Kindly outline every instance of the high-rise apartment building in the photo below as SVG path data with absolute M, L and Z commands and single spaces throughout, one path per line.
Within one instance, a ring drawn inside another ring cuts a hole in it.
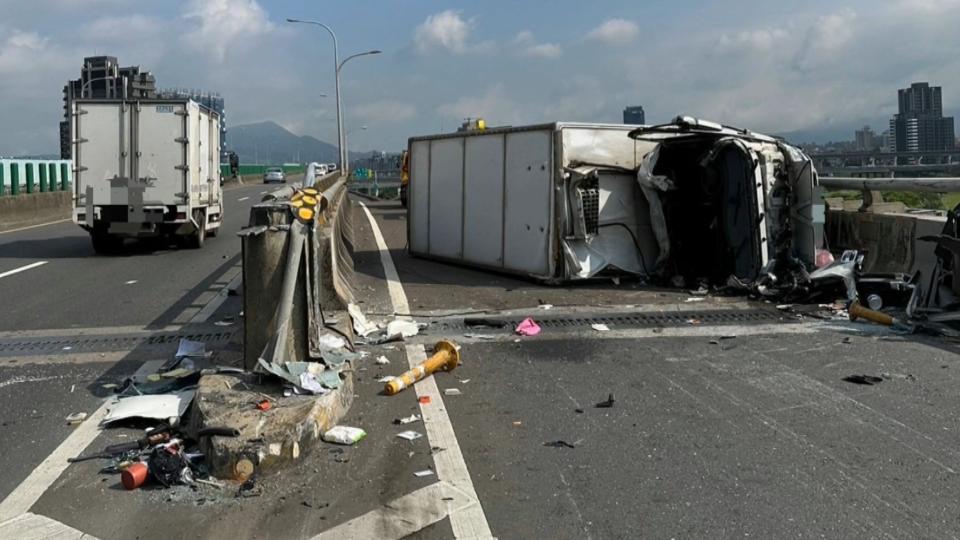
M 645 113 L 642 106 L 628 106 L 623 111 L 623 124 L 636 124 L 640 125 L 645 124 Z
M 888 141 L 890 151 L 912 151 L 916 152 L 954 149 L 955 144 L 954 135 L 954 117 L 943 117 L 943 111 L 941 86 L 931 86 L 925 82 L 913 83 L 909 88 L 898 89 L 898 113 L 892 117 L 889 124 L 890 134 Z
M 156 98 L 156 80 L 150 72 L 144 71 L 138 66 L 120 67 L 116 57 L 108 56 L 85 57 L 79 79 L 68 81 L 63 90 L 64 119 L 60 124 L 61 159 L 70 159 L 72 154 L 71 141 L 72 137 L 70 117 L 73 100 L 77 98 L 96 98 L 107 99 L 130 98 Z

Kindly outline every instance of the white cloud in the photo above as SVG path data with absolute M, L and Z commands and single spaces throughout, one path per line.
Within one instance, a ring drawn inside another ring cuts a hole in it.
M 442 12 L 428 16 L 426 20 L 415 28 L 414 41 L 419 52 L 426 52 L 436 48 L 443 48 L 458 54 L 466 51 L 471 29 L 471 23 L 463 19 L 459 11 L 447 10 Z
M 528 30 L 523 30 L 516 35 L 513 42 L 521 47 L 519 54 L 526 57 L 537 58 L 555 58 L 562 55 L 562 49 L 558 44 L 550 43 L 537 43 L 532 32 Z
M 355 116 L 367 123 L 372 124 L 374 128 L 377 124 L 406 122 L 416 116 L 416 106 L 412 104 L 396 100 L 387 99 L 358 105 L 351 108 L 351 116 Z
M 187 39 L 197 50 L 211 53 L 217 60 L 223 60 L 229 48 L 241 46 L 253 38 L 266 34 L 274 28 L 265 10 L 254 0 L 189 0 L 184 17 L 197 26 L 186 34 Z
M 592 30 L 587 34 L 587 38 L 599 41 L 611 45 L 622 45 L 631 42 L 639 36 L 639 28 L 636 23 L 622 18 L 614 18 L 606 21 Z
M 542 44 L 531 45 L 524 50 L 524 55 L 529 57 L 548 58 L 555 58 L 561 56 L 562 50 L 559 45 L 551 43 L 540 43 Z

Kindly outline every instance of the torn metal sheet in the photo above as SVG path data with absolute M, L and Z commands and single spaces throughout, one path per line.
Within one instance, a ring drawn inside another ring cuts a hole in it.
M 140 418 L 160 420 L 179 419 L 193 400 L 196 391 L 190 390 L 176 393 L 156 395 L 144 395 L 128 397 L 117 397 L 109 404 L 107 413 L 102 421 L 104 425 L 117 421 L 132 418 Z
M 179 343 L 178 349 L 175 355 L 176 358 L 195 357 L 203 358 L 211 356 L 211 352 L 206 351 L 204 342 L 193 341 L 186 339 L 181 339 Z
M 353 327 L 356 334 L 363 337 L 380 330 L 378 325 L 367 320 L 367 319 L 357 304 L 350 303 L 347 308 L 350 316 L 353 322 Z

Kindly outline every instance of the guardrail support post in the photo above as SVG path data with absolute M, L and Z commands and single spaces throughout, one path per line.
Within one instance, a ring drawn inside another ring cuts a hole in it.
M 40 192 L 48 192 L 49 188 L 47 173 L 47 168 L 45 164 L 39 163 L 35 166 L 37 166 L 39 170 L 39 184 Z
M 34 169 L 33 164 L 29 162 L 24 163 L 26 182 L 26 193 L 34 193 L 35 189 Z
M 11 195 L 18 195 L 20 191 L 19 164 L 15 163 L 10 163 L 11 189 Z
M 68 191 L 70 182 L 70 170 L 68 164 L 62 163 L 60 166 L 60 175 L 61 189 L 64 191 Z

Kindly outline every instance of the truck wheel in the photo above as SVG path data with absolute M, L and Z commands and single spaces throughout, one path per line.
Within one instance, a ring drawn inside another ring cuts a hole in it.
M 198 211 L 196 215 L 196 220 L 199 226 L 196 232 L 187 238 L 187 247 L 194 249 L 199 249 L 203 247 L 206 235 L 206 229 L 205 231 L 206 224 L 205 213 L 202 211 Z
M 195 233 L 188 237 L 187 242 L 187 247 L 194 249 L 198 249 L 202 248 L 204 243 L 206 234 L 205 232 L 205 228 L 201 226 Z
M 91 240 L 95 252 L 102 255 L 115 254 L 121 251 L 123 246 L 123 238 L 121 237 L 113 236 L 103 231 L 95 231 L 91 233 Z

